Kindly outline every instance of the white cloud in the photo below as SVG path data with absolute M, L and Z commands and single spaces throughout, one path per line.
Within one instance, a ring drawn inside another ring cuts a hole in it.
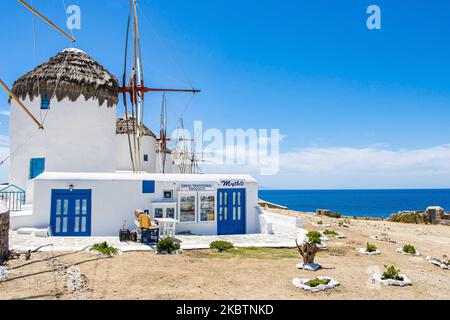
M 330 189 L 343 188 L 450 188 L 450 144 L 421 149 L 407 150 L 391 150 L 385 145 L 380 144 L 364 148 L 350 148 L 346 147 L 326 148 L 308 148 L 293 150 L 280 154 L 280 170 L 278 174 L 273 176 L 260 176 L 257 168 L 253 166 L 233 166 L 208 168 L 207 172 L 216 171 L 249 173 L 258 177 L 261 185 L 279 188 Z
M 9 161 L 7 161 L 3 164 L 0 164 L 0 184 L 8 181 L 9 163 Z M 0 145 L 0 162 L 4 160 L 9 154 L 9 148 L 7 147 L 1 146 L 1 143 Z
M 10 115 L 10 111 L 6 110 L 0 110 L 0 116 L 4 116 L 9 117 Z

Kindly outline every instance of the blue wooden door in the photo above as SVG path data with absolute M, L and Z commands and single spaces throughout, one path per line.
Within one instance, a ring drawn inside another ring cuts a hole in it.
M 246 234 L 246 225 L 245 227 L 246 219 L 245 200 L 246 198 L 245 189 L 218 189 L 218 234 L 221 235 L 242 234 Z
M 30 167 L 29 178 L 30 180 L 35 178 L 45 171 L 45 158 L 34 158 L 30 160 Z
M 52 190 L 51 215 L 51 228 L 53 236 L 91 236 L 91 190 Z

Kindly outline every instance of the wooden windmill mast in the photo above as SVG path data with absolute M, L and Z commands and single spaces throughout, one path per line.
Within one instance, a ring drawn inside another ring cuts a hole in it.
M 142 57 L 141 42 L 139 24 L 137 9 L 137 0 L 130 0 L 130 6 L 126 38 L 125 54 L 124 71 L 122 79 L 123 82 L 121 87 L 119 87 L 119 91 L 123 96 L 127 125 L 130 130 L 130 120 L 128 116 L 128 106 L 127 102 L 129 97 L 131 104 L 131 113 L 134 118 L 131 125 L 133 126 L 131 135 L 129 130 L 127 130 L 129 139 L 130 154 L 134 172 L 141 172 L 141 154 L 142 124 L 145 108 L 145 93 L 160 92 L 167 93 L 172 92 L 197 93 L 201 90 L 191 89 L 157 88 L 147 87 L 144 80 L 144 73 L 142 61 Z M 133 49 L 132 66 L 129 79 L 127 84 L 127 61 L 130 27 L 132 22 L 132 37 Z M 132 133 L 133 139 L 131 137 Z

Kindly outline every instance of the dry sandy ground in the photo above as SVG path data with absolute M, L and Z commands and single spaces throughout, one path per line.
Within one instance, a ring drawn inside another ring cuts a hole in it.
M 78 253 L 55 253 L 56 259 L 70 265 L 77 265 L 88 280 L 88 291 L 72 293 L 64 289 L 63 279 L 53 271 L 49 253 L 34 254 L 29 261 L 15 260 L 9 261 L 10 276 L 5 280 L 0 280 L 0 299 L 275 299 L 450 299 L 450 271 L 443 270 L 425 261 L 425 256 L 429 255 L 440 258 L 444 254 L 450 255 L 450 226 L 413 225 L 376 221 L 352 220 L 350 228 L 338 228 L 334 219 L 316 217 L 309 214 L 304 214 L 306 229 L 317 230 L 311 226 L 311 222 L 320 220 L 333 224 L 332 228 L 347 235 L 346 239 L 328 241 L 330 249 L 319 253 L 317 260 L 326 268 L 315 273 L 298 270 L 294 266 L 300 260 L 295 249 L 272 249 L 245 251 L 241 254 L 220 254 L 207 251 L 190 251 L 178 256 L 160 256 L 146 252 L 133 252 L 112 258 L 99 258 L 84 252 Z M 401 288 L 374 286 L 369 280 L 373 271 L 383 270 L 385 264 L 393 264 L 413 280 L 413 287 Z M 292 286 L 291 281 L 293 277 L 310 278 L 319 275 L 330 276 L 342 283 L 340 287 L 326 293 L 307 293 Z M 380 256 L 367 257 L 355 252 L 355 248 L 364 246 L 367 241 L 377 245 L 382 252 Z M 395 249 L 409 242 L 423 253 L 423 257 L 411 257 L 396 253 Z M 385 233 L 399 242 L 394 244 L 370 240 L 368 236 Z

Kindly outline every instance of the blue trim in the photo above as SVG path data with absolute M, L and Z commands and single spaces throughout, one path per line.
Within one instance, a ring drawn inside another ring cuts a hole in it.
M 143 181 L 142 188 L 142 193 L 147 194 L 151 194 L 155 193 L 155 181 L 151 180 L 146 180 L 148 181 Z
M 41 97 L 41 109 L 44 110 L 49 110 L 50 108 L 50 100 L 45 96 L 43 97 Z
M 51 205 L 50 224 L 53 237 L 54 236 L 91 236 L 91 217 L 92 195 L 92 190 L 88 189 L 73 190 L 73 191 L 62 189 L 53 189 L 51 196 Z M 87 200 L 86 217 L 86 232 L 75 232 L 75 200 Z M 67 232 L 60 231 L 58 234 L 56 231 L 56 206 L 57 200 L 67 200 L 67 206 L 68 204 L 67 213 L 68 211 L 67 218 L 68 219 L 67 226 Z
M 246 189 L 218 189 L 217 198 L 217 234 L 219 235 L 246 234 Z M 236 192 L 241 192 L 240 206 L 236 205 L 240 202 L 236 198 L 236 204 L 233 206 L 233 193 L 238 193 Z M 238 214 L 236 211 L 236 220 L 233 220 L 233 207 L 238 211 L 239 206 L 241 209 L 241 218 L 242 219 L 238 220 Z M 222 213 L 224 216 L 225 207 L 227 211 L 227 219 L 223 216 L 221 221 L 220 211 L 222 208 Z M 223 194 L 223 198 L 227 198 L 226 205 L 224 199 L 222 199 L 222 204 L 220 204 L 220 195 Z
M 18 191 L 23 192 L 25 192 L 25 190 L 13 184 L 12 184 L 10 185 L 9 185 L 6 187 L 2 189 L 0 189 L 0 193 L 1 192 L 8 190 L 8 189 L 13 187 L 14 188 L 18 189 Z
M 29 177 L 30 181 L 31 180 L 35 178 L 41 174 L 45 171 L 45 158 L 32 158 L 31 160 L 30 158 Z

